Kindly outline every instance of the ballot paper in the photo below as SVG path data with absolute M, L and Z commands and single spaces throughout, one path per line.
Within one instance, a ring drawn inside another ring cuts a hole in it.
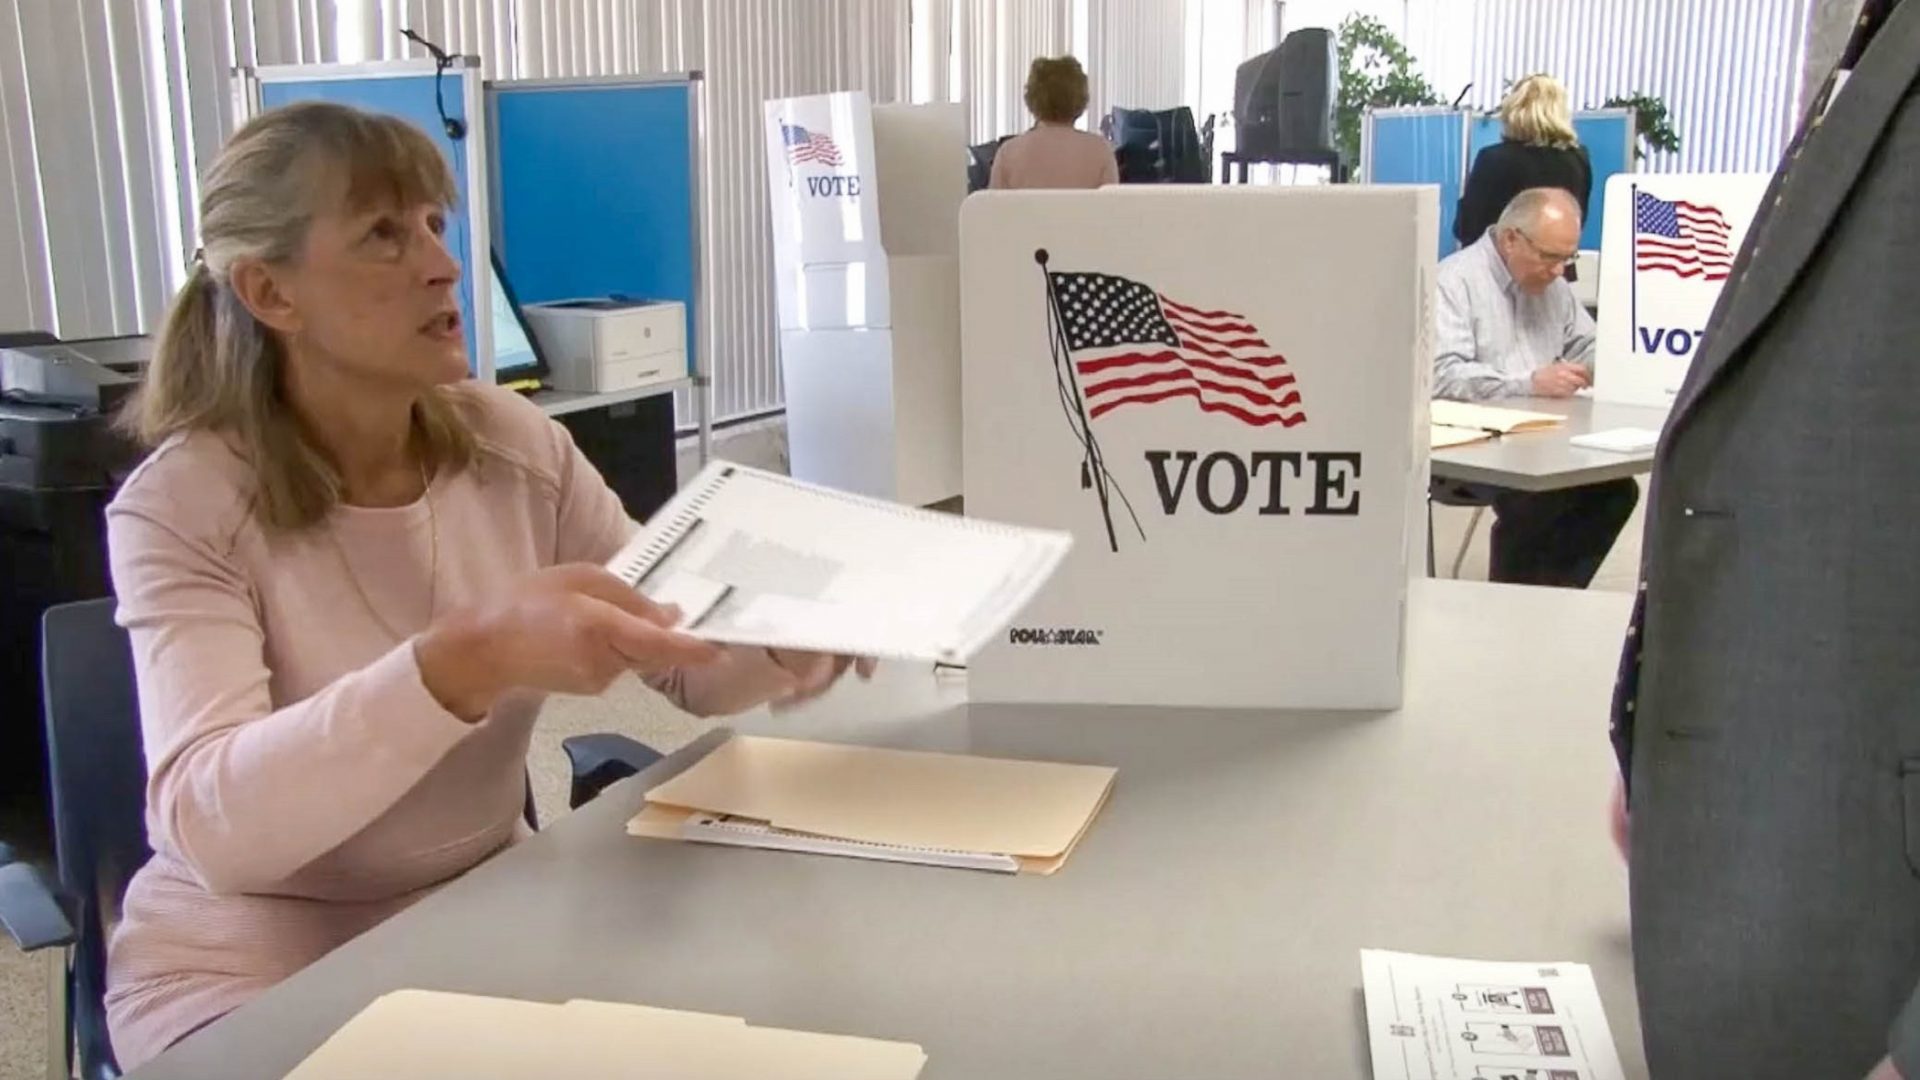
M 1624 1073 L 1589 967 L 1575 963 L 1507 963 L 1450 959 L 1367 949 L 1361 955 L 1374 1080 L 1624 1080 Z
M 1057 568 L 1073 541 L 1067 533 L 1009 526 L 895 505 L 724 462 L 710 464 L 651 520 L 609 564 L 610 571 L 656 602 L 676 604 L 683 612 L 679 629 L 693 637 L 715 642 L 960 664 L 1009 624 Z

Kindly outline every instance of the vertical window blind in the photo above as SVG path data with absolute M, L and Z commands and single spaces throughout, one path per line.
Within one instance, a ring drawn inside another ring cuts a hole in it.
M 1578 105 L 1597 105 L 1612 95 L 1645 92 L 1665 99 L 1682 142 L 1680 152 L 1652 154 L 1641 166 L 1648 171 L 1772 171 L 1799 117 L 1799 100 L 1810 0 L 1483 0 L 1474 0 L 1471 19 L 1458 19 L 1472 46 L 1452 51 L 1471 60 L 1444 85 L 1474 82 L 1473 100 L 1491 105 L 1506 83 L 1536 71 L 1550 72 L 1567 84 Z
M 1611 97 L 1643 92 L 1665 100 L 1682 143 L 1680 152 L 1651 154 L 1640 166 L 1646 171 L 1771 171 L 1797 121 L 1808 23 L 1813 0 L 1285 0 L 1286 30 L 1312 26 L 1336 27 L 1349 13 L 1376 17 L 1410 49 L 1420 73 L 1449 101 L 1471 84 L 1465 104 L 1490 110 L 1514 80 L 1540 71 L 1554 75 L 1567 85 L 1577 107 L 1598 106 Z

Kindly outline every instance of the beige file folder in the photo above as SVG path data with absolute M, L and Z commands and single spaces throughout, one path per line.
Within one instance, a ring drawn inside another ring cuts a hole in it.
M 611 1003 L 578 1001 L 560 1005 L 407 989 L 382 996 L 346 1024 L 288 1076 L 289 1080 L 513 1080 L 562 1075 L 601 1075 L 640 1080 L 914 1080 L 927 1058 L 915 1044 L 755 1027 L 738 1018 Z
M 648 806 L 628 826 L 633 835 L 685 840 L 685 825 L 701 811 L 760 821 L 790 833 L 891 847 L 901 852 L 972 853 L 1012 856 L 1022 872 L 1051 873 L 1060 868 L 1112 790 L 1115 771 L 1108 767 L 1011 760 L 736 735 L 678 776 L 648 791 Z
M 1435 427 L 1457 428 L 1496 434 L 1509 434 L 1550 429 L 1565 424 L 1565 418 L 1554 414 L 1447 400 L 1435 400 L 1430 403 L 1430 420 Z

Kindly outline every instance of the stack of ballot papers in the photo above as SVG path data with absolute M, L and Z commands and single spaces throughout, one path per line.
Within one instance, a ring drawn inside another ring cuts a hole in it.
M 610 572 L 651 599 L 681 609 L 680 631 L 704 641 L 960 665 L 1006 627 L 1051 576 L 1073 543 L 1069 533 L 1011 526 L 906 507 L 809 484 L 731 463 L 715 462 L 702 471 L 645 525 L 608 565 Z
M 1565 423 L 1564 417 L 1553 414 L 1446 400 L 1431 401 L 1431 449 L 1438 449 L 1483 441 L 1502 435 L 1551 429 Z
M 1509 963 L 1450 959 L 1376 950 L 1362 950 L 1362 972 L 1374 1080 L 1624 1080 L 1624 1073 L 1590 968 L 1578 963 Z
M 562 1005 L 419 990 L 401 990 L 382 996 L 353 1018 L 288 1075 L 286 1080 L 522 1080 L 534 1077 L 616 1077 L 633 1080 L 914 1080 L 928 1060 L 919 1045 L 752 1026 L 739 1018 L 612 1003 L 575 1001 Z
M 630 835 L 1010 873 L 1052 874 L 1062 866 L 1108 797 L 1116 774 L 1113 768 L 885 749 L 736 735 L 679 775 L 649 790 L 645 807 L 629 824 Z

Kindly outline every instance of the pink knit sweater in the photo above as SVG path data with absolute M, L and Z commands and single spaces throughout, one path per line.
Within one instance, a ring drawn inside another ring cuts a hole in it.
M 525 758 L 541 698 L 529 692 L 510 696 L 478 724 L 466 724 L 440 707 L 423 686 L 410 638 L 428 624 L 433 532 L 438 532 L 437 611 L 482 601 L 525 573 L 563 562 L 608 560 L 635 526 L 563 429 L 511 393 L 475 386 L 480 457 L 468 470 L 433 477 L 427 499 L 392 509 L 340 507 L 321 525 L 292 535 L 266 530 L 248 509 L 253 473 L 219 436 L 203 433 L 168 440 L 136 470 L 108 511 L 112 568 L 121 621 L 131 632 L 148 769 L 147 826 L 155 856 L 132 881 L 110 949 L 108 1010 L 117 1055 L 123 1068 L 138 1066 L 191 1029 L 227 1012 L 494 854 L 524 833 Z M 746 709 L 786 687 L 786 676 L 758 650 L 737 650 L 705 669 L 675 673 L 662 687 L 697 713 Z

